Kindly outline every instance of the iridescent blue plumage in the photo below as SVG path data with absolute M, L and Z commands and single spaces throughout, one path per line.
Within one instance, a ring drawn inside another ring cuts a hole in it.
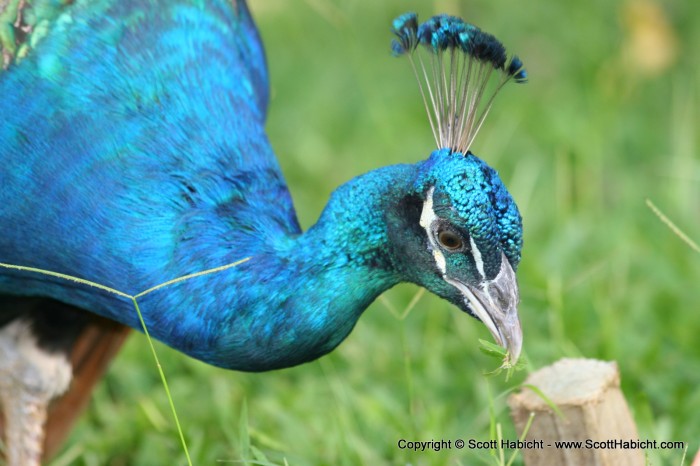
M 527 77 L 517 56 L 507 60 L 504 47 L 494 37 L 454 16 L 440 15 L 419 26 L 416 14 L 408 13 L 394 20 L 393 54 L 411 56 L 422 48 L 433 68 L 421 87 L 438 147 L 426 161 L 377 169 L 347 182 L 334 192 L 316 224 L 302 233 L 286 185 L 264 130 L 268 98 L 268 81 L 263 49 L 244 2 L 233 0 L 190 1 L 94 0 L 21 2 L 0 3 L 0 51 L 7 70 L 0 73 L 0 161 L 0 263 L 36 267 L 90 280 L 132 295 L 172 279 L 249 258 L 236 267 L 183 281 L 142 296 L 139 303 L 149 334 L 188 355 L 221 367 L 253 371 L 285 367 L 312 360 L 332 350 L 346 337 L 369 304 L 382 292 L 400 282 L 418 283 L 481 320 L 515 361 L 521 350 L 521 331 L 517 314 L 518 292 L 514 273 L 521 255 L 522 229 L 518 209 L 495 171 L 468 151 L 499 88 L 510 79 L 523 83 Z M 14 334 L 6 330 L 19 311 L 5 307 L 9 296 L 50 298 L 138 329 L 142 328 L 130 300 L 65 280 L 0 267 L 0 341 L 13 342 Z M 479 104 L 493 70 L 503 78 L 485 106 Z M 7 22 L 8 4 L 23 14 Z
M 495 172 L 465 149 L 439 147 L 427 161 L 378 169 L 349 181 L 333 194 L 317 223 L 306 232 L 300 230 L 287 188 L 264 131 L 268 92 L 267 73 L 259 37 L 242 1 L 171 1 L 167 2 L 79 0 L 65 6 L 37 46 L 0 75 L 0 113 L 7 115 L 0 129 L 0 155 L 3 164 L 0 197 L 0 261 L 51 270 L 83 278 L 133 294 L 173 278 L 248 258 L 241 266 L 173 285 L 145 296 L 140 305 L 151 335 L 187 354 L 220 367 L 257 371 L 299 364 L 329 352 L 347 336 L 366 307 L 382 292 L 403 280 L 418 283 L 480 318 L 516 356 L 520 352 L 519 329 L 501 327 L 501 317 L 488 315 L 500 306 L 505 324 L 512 326 L 517 290 L 488 303 L 491 286 L 516 286 L 512 272 L 519 262 L 522 236 L 518 210 Z M 496 39 L 455 17 L 439 16 L 419 26 L 413 13 L 396 19 L 394 53 L 411 53 L 421 42 L 438 52 L 454 47 L 522 82 L 525 76 L 516 57 L 506 66 L 505 50 Z M 38 275 L 0 269 L 0 294 L 50 297 L 140 329 L 132 302 L 97 290 Z
M 430 186 L 435 186 L 434 199 L 434 209 L 436 213 L 441 212 L 445 218 L 450 218 L 452 223 L 465 226 L 483 256 L 488 258 L 485 264 L 487 276 L 496 276 L 500 263 L 500 257 L 496 252 L 503 250 L 514 270 L 519 265 L 522 245 L 521 220 L 517 207 L 498 176 L 497 172 L 471 153 L 465 154 L 443 149 L 434 152 L 421 169 L 415 187 L 417 192 L 427 191 Z

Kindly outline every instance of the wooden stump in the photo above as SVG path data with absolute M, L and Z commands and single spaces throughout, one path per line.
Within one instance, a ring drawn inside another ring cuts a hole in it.
M 555 413 L 547 402 L 532 390 L 525 388 L 520 392 L 510 396 L 508 401 L 517 430 L 521 436 L 530 415 L 534 412 L 534 418 L 525 440 L 541 441 L 542 448 L 524 448 L 522 452 L 527 466 L 557 465 L 562 466 L 644 466 L 644 443 L 639 441 L 637 430 L 621 391 L 619 373 L 616 363 L 585 359 L 562 359 L 554 364 L 532 373 L 524 383 L 538 387 L 550 401 L 558 407 L 564 417 Z M 580 446 L 574 445 L 557 445 L 556 442 L 581 442 Z

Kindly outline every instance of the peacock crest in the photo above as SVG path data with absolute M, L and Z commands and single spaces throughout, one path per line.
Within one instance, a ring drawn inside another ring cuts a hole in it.
M 393 32 L 397 38 L 392 41 L 392 49 L 395 56 L 407 55 L 418 83 L 434 137 L 438 148 L 447 148 L 454 152 L 466 154 L 489 111 L 498 92 L 510 80 L 520 83 L 527 82 L 527 74 L 520 59 L 514 55 L 508 58 L 505 48 L 499 40 L 475 26 L 465 22 L 460 18 L 443 14 L 435 16 L 419 25 L 416 13 L 406 13 L 393 20 Z M 494 81 L 494 73 L 498 76 L 495 85 L 488 86 Z

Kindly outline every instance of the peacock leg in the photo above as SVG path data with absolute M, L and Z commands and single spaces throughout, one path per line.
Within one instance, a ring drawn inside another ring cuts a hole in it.
M 50 299 L 0 296 L 0 413 L 0 438 L 4 437 L 9 466 L 40 464 L 39 455 L 43 454 L 44 462 L 58 451 L 74 424 L 88 404 L 92 391 L 125 341 L 130 331 L 128 327 Z
M 4 415 L 5 444 L 8 466 L 38 466 L 41 462 L 44 438 L 44 429 L 50 401 L 65 392 L 69 385 L 72 375 L 71 365 L 64 353 L 47 350 L 41 347 L 28 320 L 20 316 L 0 329 L 0 401 Z

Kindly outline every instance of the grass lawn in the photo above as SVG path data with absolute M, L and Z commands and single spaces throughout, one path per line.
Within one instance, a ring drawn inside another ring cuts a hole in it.
M 527 85 L 508 85 L 499 96 L 472 150 L 500 172 L 524 217 L 525 245 L 519 275 L 525 351 L 532 371 L 564 357 L 587 357 L 618 361 L 622 385 L 643 439 L 688 441 L 693 455 L 700 444 L 700 257 L 649 210 L 644 200 L 650 199 L 691 237 L 700 242 L 700 58 L 700 3 L 678 0 L 504 1 L 479 0 L 463 1 L 256 0 L 251 3 L 267 49 L 272 84 L 268 130 L 294 198 L 302 226 L 312 226 L 333 189 L 354 176 L 383 165 L 422 160 L 435 148 L 409 62 L 390 56 L 390 21 L 400 13 L 415 9 L 423 19 L 438 11 L 460 15 L 495 35 L 522 58 L 531 79 Z M 489 450 L 410 451 L 398 448 L 398 440 L 466 439 L 490 440 L 493 421 L 503 424 L 504 438 L 516 438 L 505 403 L 507 393 L 522 382 L 527 370 L 506 381 L 504 376 L 484 376 L 498 364 L 478 351 L 478 338 L 491 339 L 483 325 L 426 292 L 408 309 L 420 289 L 404 284 L 387 293 L 369 308 L 349 338 L 333 354 L 301 367 L 261 374 L 226 372 L 189 359 L 161 345 L 157 345 L 195 464 L 259 464 L 241 460 L 263 459 L 265 464 L 312 465 L 456 465 L 496 464 Z M 53 464 L 126 465 L 186 464 L 166 399 L 144 337 L 134 334 L 95 394 L 94 402 Z M 649 465 L 681 465 L 682 451 L 648 451 Z

